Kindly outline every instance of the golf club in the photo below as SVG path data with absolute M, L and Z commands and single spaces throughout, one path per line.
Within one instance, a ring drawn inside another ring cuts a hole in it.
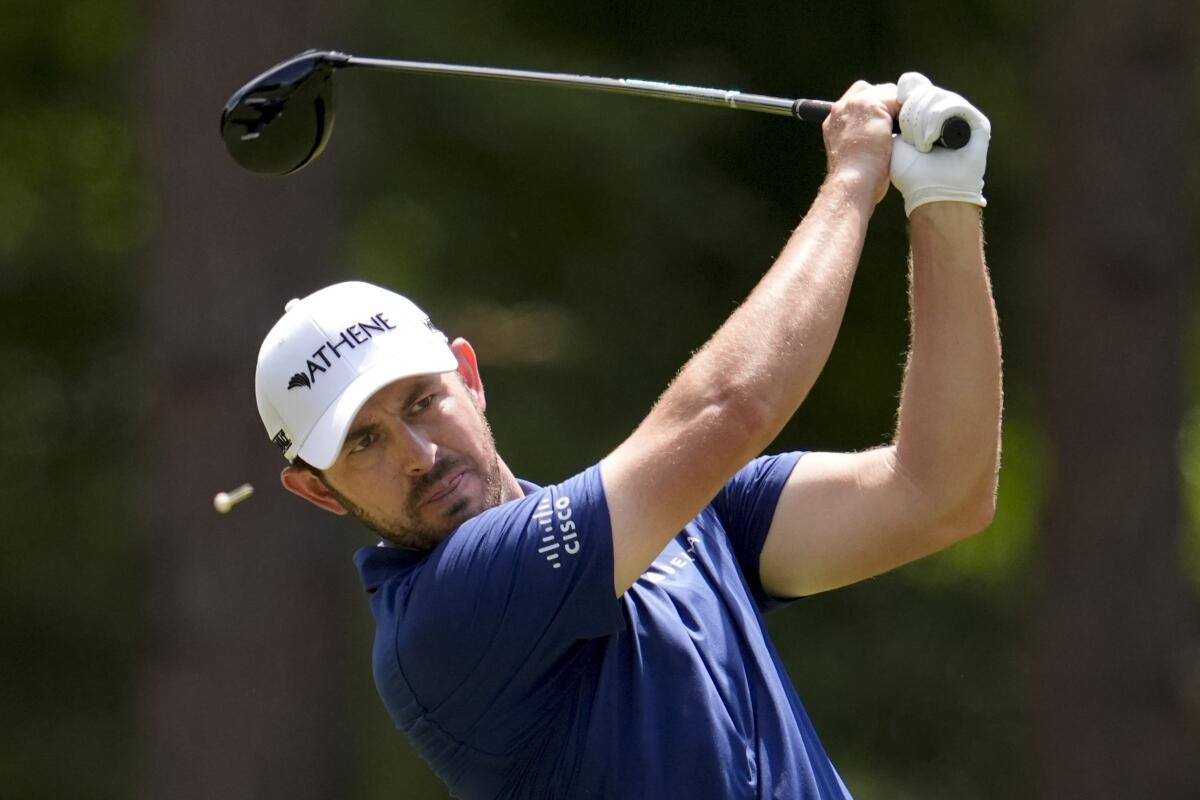
M 284 175 L 300 170 L 319 155 L 329 140 L 334 121 L 333 88 L 333 71 L 353 67 L 520 81 L 637 95 L 790 116 L 817 124 L 827 117 L 832 106 L 830 101 L 782 98 L 730 90 L 696 87 L 633 79 L 621 79 L 485 67 L 358 57 L 335 51 L 309 50 L 268 69 L 234 93 L 221 112 L 221 135 L 232 158 L 245 169 L 262 174 Z M 970 126 L 963 118 L 953 117 L 944 124 L 939 145 L 955 150 L 966 145 L 970 138 Z

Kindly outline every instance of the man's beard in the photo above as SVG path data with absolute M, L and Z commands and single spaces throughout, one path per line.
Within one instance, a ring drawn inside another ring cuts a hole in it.
M 323 474 L 317 473 L 324 484 L 351 516 L 385 540 L 402 547 L 420 550 L 431 550 L 466 520 L 501 503 L 503 495 L 499 458 L 490 429 L 484 418 L 484 464 L 459 456 L 448 456 L 435 462 L 429 471 L 411 482 L 405 505 L 405 519 L 384 519 L 374 516 L 343 495 L 327 481 Z M 475 497 L 462 497 L 444 512 L 442 524 L 421 521 L 420 510 L 421 503 L 440 480 L 464 467 L 479 478 L 482 485 L 482 495 L 478 498 L 479 508 L 467 513 Z

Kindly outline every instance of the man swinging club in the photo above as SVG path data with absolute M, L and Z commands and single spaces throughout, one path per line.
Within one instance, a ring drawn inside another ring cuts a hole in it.
M 269 436 L 290 462 L 281 479 L 289 490 L 328 511 L 356 516 L 384 540 L 355 554 L 377 624 L 373 663 L 378 690 L 394 721 L 456 796 L 467 798 L 849 798 L 849 793 L 824 751 L 767 634 L 761 613 L 800 597 L 850 584 L 932 553 L 986 527 L 992 518 L 998 467 L 1001 394 L 999 334 L 983 256 L 980 210 L 990 122 L 963 98 L 909 72 L 895 85 L 853 84 L 823 124 L 829 172 L 803 221 L 754 291 L 685 366 L 636 430 L 600 463 L 544 488 L 519 480 L 497 454 L 484 414 L 485 395 L 473 347 L 461 338 L 450 342 L 405 298 L 369 284 L 343 282 L 293 302 L 262 344 L 256 378 L 257 403 Z M 912 335 L 894 439 L 889 445 L 858 453 L 788 453 L 759 458 L 811 389 L 834 343 L 872 212 L 891 179 L 902 193 L 910 224 Z M 958 151 L 930 147 L 948 116 L 960 116 L 971 125 L 970 143 Z M 892 118 L 899 115 L 901 136 L 892 138 Z

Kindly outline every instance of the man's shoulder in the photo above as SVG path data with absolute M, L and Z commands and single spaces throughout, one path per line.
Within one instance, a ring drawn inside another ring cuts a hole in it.
M 611 532 L 606 514 L 597 513 L 598 472 L 593 469 L 557 484 L 540 487 L 464 522 L 451 536 L 423 556 L 392 554 L 389 548 L 367 548 L 362 557 L 383 581 L 371 601 L 377 624 L 375 671 L 382 692 L 413 693 L 426 709 L 439 708 L 440 719 L 457 721 L 451 727 L 461 730 L 479 712 L 479 704 L 502 693 L 531 691 L 568 648 L 582 640 L 605 636 L 624 626 L 613 588 Z

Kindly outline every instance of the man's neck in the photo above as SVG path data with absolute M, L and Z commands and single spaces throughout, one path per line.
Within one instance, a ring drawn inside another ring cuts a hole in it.
M 515 476 L 504 461 L 498 457 L 498 461 L 500 470 L 501 494 L 501 503 L 506 502 L 524 497 L 524 492 Z

